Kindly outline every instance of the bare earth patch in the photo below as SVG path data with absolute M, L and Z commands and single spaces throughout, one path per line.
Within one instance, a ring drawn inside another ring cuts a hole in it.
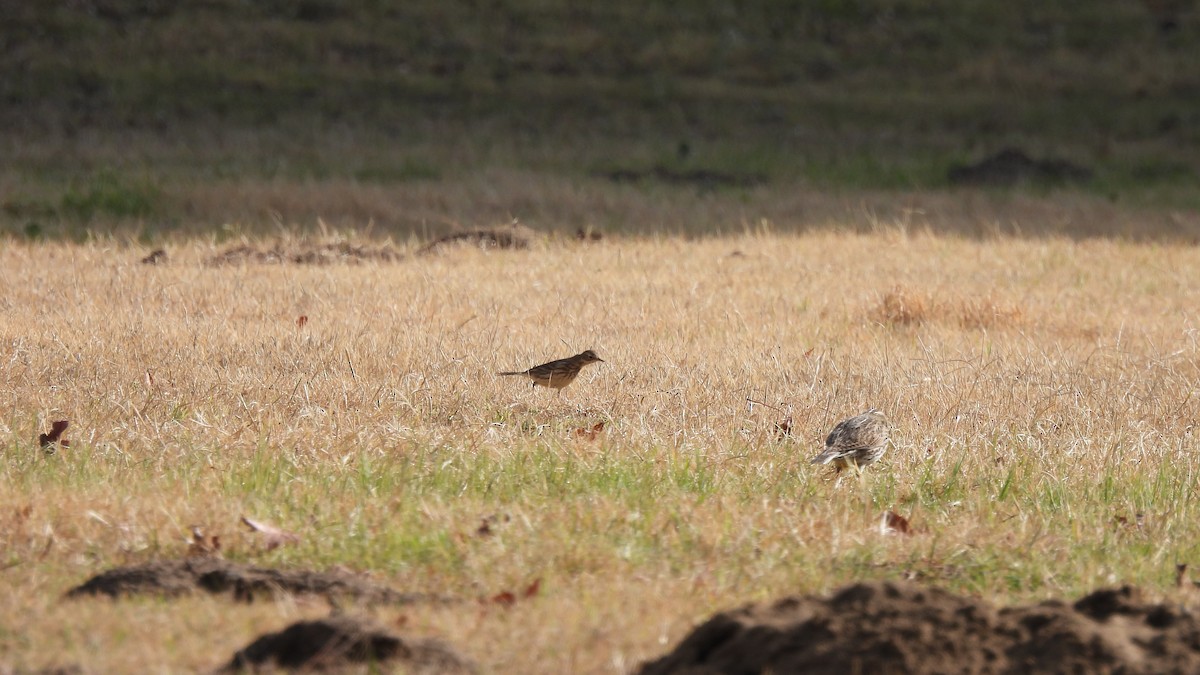
M 263 635 L 235 654 L 222 672 L 236 672 L 273 666 L 286 669 L 337 670 L 355 663 L 391 663 L 403 667 L 405 673 L 472 673 L 477 669 L 470 661 L 448 645 L 434 640 L 414 640 L 403 638 L 367 619 L 341 615 L 320 620 L 298 622 L 279 632 Z
M 207 259 L 205 264 L 216 267 L 231 265 L 260 264 L 298 264 L 309 265 L 356 264 L 370 261 L 391 262 L 403 260 L 404 254 L 387 244 L 374 247 L 356 245 L 346 242 L 319 243 L 301 242 L 289 243 L 277 242 L 269 247 L 243 244 L 230 247 Z
M 517 223 L 507 225 L 454 231 L 431 241 L 419 250 L 420 255 L 438 252 L 449 246 L 462 244 L 474 246 L 485 249 L 527 249 L 536 236 L 533 230 Z
M 1017 674 L 1064 673 L 1200 673 L 1200 620 L 1171 606 L 1140 603 L 1136 588 L 1097 591 L 1070 605 L 1056 600 L 1029 606 L 998 609 L 985 602 L 909 583 L 879 582 L 847 586 L 828 598 L 805 596 L 719 613 L 695 629 L 670 653 L 641 667 L 640 675 L 743 673 L 851 673 L 856 672 Z
M 1061 159 L 1033 159 L 1018 149 L 1007 148 L 974 164 L 953 166 L 948 172 L 948 179 L 951 185 L 965 186 L 1010 187 L 1026 182 L 1054 184 L 1071 183 L 1086 183 L 1093 178 L 1092 170 Z
M 142 594 L 174 596 L 200 591 L 216 594 L 231 592 L 236 600 L 250 602 L 259 597 L 273 597 L 280 594 L 333 596 L 373 604 L 403 604 L 444 601 L 448 599 L 421 593 L 403 593 L 345 571 L 281 570 L 251 566 L 210 557 L 194 557 L 180 560 L 168 560 L 111 569 L 101 573 L 67 592 L 67 598 L 106 595 L 114 598 Z
M 359 264 L 367 262 L 398 262 L 407 258 L 404 253 L 389 244 L 373 246 L 355 244 L 345 241 L 319 242 L 298 240 L 282 240 L 269 244 L 242 243 L 230 246 L 205 259 L 205 264 L 211 267 L 256 264 L 328 265 L 337 264 Z M 416 253 L 423 255 L 440 252 L 451 246 L 468 245 L 486 249 L 527 249 L 537 235 L 531 228 L 515 223 L 501 226 L 456 230 L 432 240 L 420 248 Z M 160 249 L 141 259 L 143 264 L 161 264 L 167 260 L 167 253 Z

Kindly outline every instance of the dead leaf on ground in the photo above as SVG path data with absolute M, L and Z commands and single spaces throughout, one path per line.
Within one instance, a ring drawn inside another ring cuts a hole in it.
M 792 406 L 788 405 L 786 409 L 747 397 L 746 400 L 750 406 L 752 412 L 755 405 L 761 406 L 785 415 L 781 421 L 777 422 L 772 425 L 772 430 L 776 437 L 782 440 L 790 437 L 794 422 L 790 411 Z
M 69 441 L 61 437 L 64 431 L 68 428 L 69 424 L 68 420 L 60 420 L 52 423 L 52 427 L 50 433 L 44 433 L 39 435 L 39 443 L 41 447 L 49 452 L 53 452 L 51 446 L 57 443 L 63 447 L 69 447 Z
M 1120 514 L 1112 518 L 1112 528 L 1118 532 L 1132 530 L 1140 530 L 1146 523 L 1146 513 L 1135 513 L 1132 519 Z
M 787 415 L 783 420 L 775 424 L 774 429 L 777 436 L 781 439 L 790 437 L 793 424 L 793 419 L 791 415 Z
M 492 603 L 507 607 L 512 606 L 516 601 L 516 595 L 509 591 L 504 591 L 490 598 Z
M 191 526 L 192 538 L 189 544 L 186 557 L 206 557 L 210 556 L 221 557 L 221 544 L 219 536 L 215 535 L 207 537 L 199 526 Z
M 603 430 L 605 428 L 606 422 L 602 420 L 589 427 L 583 426 L 585 427 L 576 428 L 573 433 L 574 437 L 592 441 L 596 440 L 598 436 Z
M 493 523 L 506 523 L 510 521 L 511 517 L 507 514 L 496 513 L 482 518 L 481 523 L 475 531 L 475 535 L 479 537 L 487 537 L 493 535 L 495 531 L 493 527 Z
M 260 533 L 267 550 L 272 550 L 284 544 L 293 543 L 298 543 L 301 539 L 299 535 L 281 529 L 267 523 L 253 520 L 244 516 L 240 520 L 253 531 Z
M 520 599 L 529 599 L 537 596 L 540 591 L 541 578 L 539 577 L 523 590 L 519 596 L 515 593 L 511 591 L 504 591 L 497 594 L 488 599 L 487 603 L 500 605 L 507 608 L 512 606 Z
M 889 510 L 882 516 L 880 528 L 882 534 L 897 533 L 907 535 L 911 535 L 913 531 L 907 518 Z
M 298 328 L 304 328 L 308 321 L 307 315 L 300 315 L 297 320 L 296 324 Z

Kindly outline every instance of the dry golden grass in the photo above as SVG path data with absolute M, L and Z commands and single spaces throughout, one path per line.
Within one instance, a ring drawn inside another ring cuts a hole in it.
M 918 294 L 901 286 L 897 286 L 883 295 L 878 305 L 872 312 L 872 318 L 883 324 L 902 326 L 916 326 L 931 321 L 949 322 L 965 329 L 994 329 L 1019 327 L 1023 317 L 1021 309 L 1013 303 L 996 299 L 990 294 L 982 297 L 938 299 L 929 294 Z
M 226 556 L 265 565 L 363 570 L 400 589 L 467 597 L 465 605 L 365 610 L 409 633 L 442 637 L 476 659 L 486 672 L 622 672 L 667 649 L 697 621 L 719 608 L 795 592 L 820 592 L 856 579 L 913 577 L 1005 602 L 1070 594 L 1123 581 L 1168 594 L 1176 562 L 1200 559 L 1200 510 L 1197 506 L 1195 279 L 1200 278 L 1200 251 L 1191 246 L 1055 239 L 960 239 L 882 227 L 873 233 L 760 234 L 700 240 L 610 238 L 592 246 L 551 240 L 520 252 L 452 248 L 436 255 L 351 266 L 205 266 L 214 245 L 178 242 L 165 265 L 139 265 L 145 251 L 112 244 L 0 244 L 0 556 L 7 591 L 0 603 L 0 667 L 82 663 L 98 672 L 190 672 L 215 667 L 258 634 L 329 610 L 323 602 L 303 599 L 242 605 L 220 598 L 63 601 L 62 592 L 109 566 L 183 554 L 191 524 L 223 537 Z M 836 480 L 808 461 L 833 423 L 874 405 L 886 410 L 895 424 L 893 449 L 861 479 Z M 558 396 L 494 374 L 587 349 L 606 358 Z M 237 522 L 245 514 L 302 534 L 302 542 L 267 552 Z M 541 579 L 539 595 L 507 609 L 475 601 Z M 35 440 L 56 419 L 68 419 L 70 446 L 46 455 Z M 889 508 L 911 518 L 916 535 L 881 533 L 878 519 Z M 482 518 L 501 513 L 489 538 L 475 535 Z M 772 430 L 786 412 L 794 418 L 790 439 Z M 606 421 L 595 441 L 573 432 Z M 747 397 L 779 407 L 747 406 Z

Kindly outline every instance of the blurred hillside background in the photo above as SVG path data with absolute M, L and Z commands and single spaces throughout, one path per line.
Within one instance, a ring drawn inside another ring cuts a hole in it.
M 543 227 L 708 231 L 804 211 L 803 195 L 866 194 L 885 203 L 894 194 L 1010 191 L 1193 212 L 1200 204 L 1200 11 L 1188 0 L 895 0 L 570 2 L 566 0 L 197 0 L 78 0 L 27 2 L 0 2 L 0 229 L 28 237 L 128 229 L 150 239 L 165 232 L 234 232 L 281 224 L 313 225 L 315 219 L 398 234 L 514 218 Z M 962 169 L 989 157 L 1020 165 L 962 182 Z M 833 215 L 835 208 L 812 206 L 796 226 Z

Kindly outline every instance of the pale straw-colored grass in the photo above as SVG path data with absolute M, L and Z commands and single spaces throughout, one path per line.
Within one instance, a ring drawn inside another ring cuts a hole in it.
M 759 234 L 702 239 L 612 238 L 591 246 L 550 239 L 528 250 L 484 252 L 467 247 L 377 265 L 206 267 L 215 245 L 178 242 L 165 266 L 138 265 L 143 251 L 113 244 L 0 244 L 0 563 L 7 591 L 0 603 L 0 664 L 26 668 L 79 662 L 98 672 L 188 672 L 215 667 L 258 634 L 329 610 L 314 599 L 238 605 L 225 598 L 61 601 L 63 591 L 110 566 L 184 554 L 191 524 L 222 537 L 227 557 L 269 565 L 361 569 L 400 589 L 464 596 L 466 605 L 365 609 L 403 631 L 445 638 L 492 672 L 621 672 L 667 649 L 697 621 L 718 609 L 789 593 L 819 592 L 862 578 L 917 578 L 1005 602 L 1059 596 L 1126 581 L 1168 595 L 1176 563 L 1198 559 L 1196 291 L 1200 254 L 1194 247 L 1106 240 L 952 238 L 885 226 L 866 233 Z M 861 480 L 807 464 L 834 422 L 873 406 L 884 408 L 894 423 L 894 447 Z M 590 348 L 605 358 L 559 396 L 493 372 L 524 368 Z M 243 513 L 297 532 L 303 541 L 267 553 L 237 522 Z M 35 440 L 56 419 L 68 419 L 71 446 L 46 455 Z M 541 578 L 539 596 L 506 609 L 475 600 L 522 587 Z M 880 516 L 890 508 L 910 518 L 915 535 L 880 533 Z M 475 535 L 482 518 L 495 514 L 492 537 Z M 607 422 L 593 442 L 574 431 Z M 786 415 L 793 419 L 790 438 L 773 431 Z

